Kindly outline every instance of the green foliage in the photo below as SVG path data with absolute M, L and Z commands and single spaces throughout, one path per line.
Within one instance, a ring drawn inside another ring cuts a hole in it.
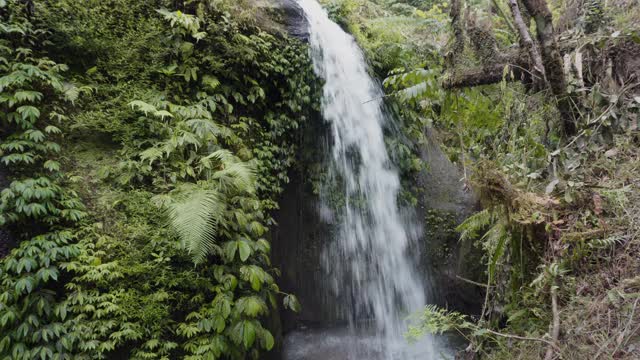
M 460 241 L 464 241 L 476 238 L 484 231 L 487 227 L 495 222 L 494 216 L 495 216 L 493 212 L 489 211 L 489 209 L 485 209 L 470 216 L 461 223 L 456 229 L 460 234 Z
M 33 50 L 34 45 L 42 41 L 45 32 L 37 29 L 25 17 L 21 2 L 9 1 L 10 12 L 4 15 L 6 23 L 0 29 L 0 102 L 0 156 L 0 160 L 13 180 L 0 195 L 0 225 L 14 233 L 20 242 L 1 263 L 0 278 L 0 357 L 14 359 L 65 358 L 71 349 L 71 338 L 65 325 L 66 315 L 58 288 L 65 275 L 62 263 L 76 257 L 79 253 L 71 228 L 86 216 L 82 203 L 74 192 L 64 186 L 64 177 L 58 157 L 61 148 L 55 136 L 62 132 L 56 125 L 67 117 L 62 114 L 63 100 L 67 94 L 62 75 L 67 68 L 45 57 L 39 57 Z
M 435 1 L 421 2 L 416 1 L 410 4 L 406 1 L 386 0 L 326 0 L 321 1 L 333 19 L 347 29 L 356 39 L 364 51 L 368 60 L 377 74 L 381 77 L 386 76 L 391 70 L 399 68 L 414 68 L 428 60 L 439 61 L 439 52 L 446 42 L 446 28 L 448 20 L 445 9 L 446 2 Z
M 202 262 L 207 255 L 214 253 L 215 247 L 215 241 L 214 237 L 217 232 L 217 227 L 224 210 L 221 208 L 224 204 L 220 198 L 219 193 L 214 189 L 210 190 L 202 189 L 189 189 L 186 196 L 175 200 L 172 198 L 167 206 L 167 215 L 171 225 L 179 235 L 184 245 L 192 255 L 196 264 Z
M 457 312 L 451 312 L 433 305 L 429 305 L 417 316 L 414 315 L 413 324 L 409 328 L 405 336 L 411 341 L 416 341 L 428 334 L 441 334 L 456 331 L 462 332 L 474 326 L 469 320 L 467 316 Z
M 268 215 L 284 185 L 296 151 L 296 132 L 316 106 L 315 81 L 306 47 L 296 40 L 262 31 L 249 17 L 234 17 L 240 6 L 230 2 L 194 2 L 177 11 L 167 10 L 174 2 L 105 1 L 39 1 L 35 15 L 27 20 L 18 1 L 11 3 L 7 25 L 2 24 L 2 53 L 0 85 L 1 126 L 0 161 L 10 169 L 15 179 L 0 197 L 0 221 L 21 236 L 19 246 L 1 263 L 0 355 L 16 359 L 47 358 L 99 359 L 123 356 L 134 359 L 239 359 L 258 358 L 275 346 L 274 334 L 265 325 L 283 298 L 285 307 L 298 312 L 301 306 L 293 295 L 280 292 L 269 260 L 270 244 L 264 237 L 273 221 Z M 87 154 L 62 150 L 55 140 L 63 134 L 83 146 Z M 68 64 L 70 68 L 43 57 L 43 53 Z M 91 205 L 86 213 L 77 194 Z M 48 31 L 33 30 L 32 21 Z M 103 154 L 91 148 L 97 145 L 106 150 Z M 74 173 L 68 178 L 62 170 Z

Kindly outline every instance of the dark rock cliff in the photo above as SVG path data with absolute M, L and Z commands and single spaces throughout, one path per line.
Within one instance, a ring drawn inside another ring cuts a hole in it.
M 328 130 L 319 117 L 307 124 L 303 130 L 296 167 L 291 170 L 289 175 L 290 181 L 280 199 L 280 209 L 273 215 L 278 224 L 272 232 L 272 255 L 274 263 L 282 270 L 280 283 L 284 291 L 294 293 L 299 299 L 302 305 L 302 311 L 298 314 L 287 311 L 283 313 L 283 325 L 286 332 L 300 325 L 324 325 L 335 320 L 331 304 L 326 303 L 326 298 L 322 292 L 323 275 L 321 265 L 322 252 L 331 233 L 332 226 L 322 221 L 319 206 L 319 196 L 313 193 L 312 179 L 315 175 L 314 170 L 322 170 L 322 163 L 326 164 Z
M 421 159 L 428 164 L 428 169 L 420 173 L 415 180 L 420 190 L 417 213 L 424 229 L 421 254 L 423 267 L 430 276 L 433 289 L 433 300 L 439 305 L 470 314 L 478 314 L 484 298 L 481 288 L 461 279 L 479 280 L 484 272 L 479 252 L 474 248 L 471 242 L 459 243 L 459 234 L 454 230 L 463 220 L 477 210 L 478 202 L 475 196 L 461 181 L 463 174 L 443 153 L 433 133 L 428 133 L 429 144 L 421 149 Z
M 305 40 L 308 38 L 308 24 L 303 11 L 295 0 L 255 0 L 256 8 L 260 10 L 257 15 L 257 20 L 262 23 L 263 27 L 267 28 L 271 28 L 275 30 L 282 30 L 292 36 Z

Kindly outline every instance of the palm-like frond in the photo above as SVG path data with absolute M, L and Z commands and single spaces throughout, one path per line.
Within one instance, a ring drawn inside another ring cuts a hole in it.
M 440 90 L 439 85 L 436 77 L 437 73 L 432 70 L 418 69 L 406 72 L 397 71 L 384 80 L 384 86 L 394 91 L 391 94 L 405 101 L 416 103 L 423 99 L 428 98 L 433 99 L 438 97 L 436 93 Z
M 209 119 L 191 119 L 186 121 L 185 123 L 194 133 L 200 137 L 204 138 L 210 135 L 217 136 L 222 132 L 221 126 L 217 124 L 213 121 Z
M 195 186 L 188 186 L 190 187 L 180 189 L 177 195 L 171 196 L 169 201 L 165 201 L 165 206 L 167 217 L 171 226 L 176 232 L 180 238 L 184 247 L 187 248 L 193 259 L 196 264 L 200 263 L 210 254 L 214 253 L 216 248 L 215 238 L 218 225 L 224 214 L 224 210 L 225 206 L 220 194 L 216 189 L 202 188 Z
M 165 209 L 170 226 L 176 231 L 184 247 L 188 249 L 196 264 L 201 263 L 207 256 L 216 252 L 217 246 L 215 239 L 218 227 L 224 216 L 229 197 L 236 193 L 253 193 L 255 189 L 256 177 L 254 168 L 251 163 L 243 162 L 227 150 L 219 150 L 201 159 L 201 165 L 210 173 L 208 181 L 197 184 L 185 185 L 175 190 L 169 195 L 157 196 L 158 204 Z
M 492 211 L 485 209 L 481 211 L 474 214 L 469 217 L 456 228 L 456 232 L 457 231 L 461 233 L 460 237 L 460 241 L 465 241 L 470 239 L 477 238 L 481 231 L 491 224 L 495 221 L 495 217 Z
M 490 260 L 488 266 L 488 273 L 490 281 L 495 280 L 496 268 L 498 263 L 504 255 L 507 241 L 510 237 L 510 234 L 504 222 L 501 221 L 497 223 L 483 236 L 482 240 L 484 240 L 487 252 L 490 256 Z
M 251 193 L 255 191 L 256 175 L 255 170 L 251 163 L 242 161 L 227 150 L 218 150 L 201 159 L 201 163 L 205 168 L 209 169 L 213 168 L 214 163 L 219 166 L 219 169 L 211 174 L 210 179 L 218 182 L 219 187 L 221 191 L 226 193 L 231 191 Z
M 256 177 L 254 168 L 248 162 L 234 162 L 228 164 L 221 170 L 214 173 L 212 179 L 217 180 L 221 188 L 227 191 L 233 190 L 242 193 L 253 193 L 255 190 L 255 185 Z

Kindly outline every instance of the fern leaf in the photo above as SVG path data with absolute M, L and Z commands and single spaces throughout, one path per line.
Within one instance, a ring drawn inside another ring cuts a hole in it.
M 143 162 L 148 160 L 150 165 L 155 161 L 163 157 L 163 153 L 162 149 L 156 147 L 152 147 L 140 153 L 140 158 Z
M 489 279 L 491 283 L 495 277 L 497 264 L 504 255 L 507 239 L 509 239 L 509 233 L 506 226 L 502 222 L 498 222 L 483 236 L 482 240 L 484 240 L 487 247 L 488 253 L 491 257 L 488 265 Z
M 612 236 L 604 239 L 599 239 L 593 240 L 589 242 L 588 246 L 593 249 L 602 249 L 613 248 L 617 245 L 624 242 L 624 239 L 620 237 L 616 236 Z
M 129 105 L 133 110 L 141 111 L 146 115 L 149 113 L 156 113 L 158 109 L 154 106 L 145 102 L 138 100 L 136 100 L 129 103 Z
M 256 175 L 255 170 L 251 163 L 241 161 L 228 150 L 221 149 L 216 151 L 209 155 L 201 159 L 201 163 L 207 168 L 213 168 L 212 162 L 217 162 L 219 170 L 211 174 L 210 178 L 217 181 L 222 191 L 232 191 L 253 193 L 256 185 Z
M 214 189 L 205 189 L 193 186 L 190 186 L 186 189 L 180 189 L 178 195 L 174 198 L 165 206 L 167 217 L 172 228 L 176 231 L 183 245 L 189 252 L 193 259 L 194 263 L 199 264 L 209 255 L 215 252 L 216 247 L 215 238 L 218 224 L 224 213 L 224 202 L 221 200 L 219 192 Z
M 464 241 L 476 238 L 478 237 L 479 233 L 493 222 L 494 222 L 494 216 L 489 209 L 485 209 L 469 217 L 456 228 L 456 232 L 457 231 L 461 233 L 460 237 L 460 241 Z

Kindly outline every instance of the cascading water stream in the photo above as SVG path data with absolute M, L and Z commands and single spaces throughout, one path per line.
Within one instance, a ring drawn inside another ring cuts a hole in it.
M 363 354 L 360 346 L 347 347 L 349 353 L 335 359 L 372 359 L 371 350 L 377 359 L 429 359 L 434 358 L 433 340 L 427 338 L 422 342 L 409 347 L 402 336 L 406 330 L 405 317 L 426 305 L 426 292 L 408 250 L 412 238 L 407 230 L 408 222 L 402 216 L 397 204 L 397 196 L 400 189 L 399 175 L 390 160 L 384 141 L 383 126 L 389 119 L 383 110 L 382 91 L 377 83 L 369 76 L 363 54 L 352 37 L 331 20 L 319 3 L 314 0 L 298 0 L 309 22 L 311 54 L 316 74 L 325 81 L 322 102 L 322 115 L 332 128 L 332 156 L 330 174 L 344 192 L 343 205 L 336 216 L 340 227 L 337 237 L 325 251 L 323 262 L 334 295 L 343 301 L 339 312 L 350 321 L 350 337 L 357 338 L 356 333 L 361 330 L 361 320 L 366 320 L 367 333 L 373 340 L 366 343 L 367 355 Z

